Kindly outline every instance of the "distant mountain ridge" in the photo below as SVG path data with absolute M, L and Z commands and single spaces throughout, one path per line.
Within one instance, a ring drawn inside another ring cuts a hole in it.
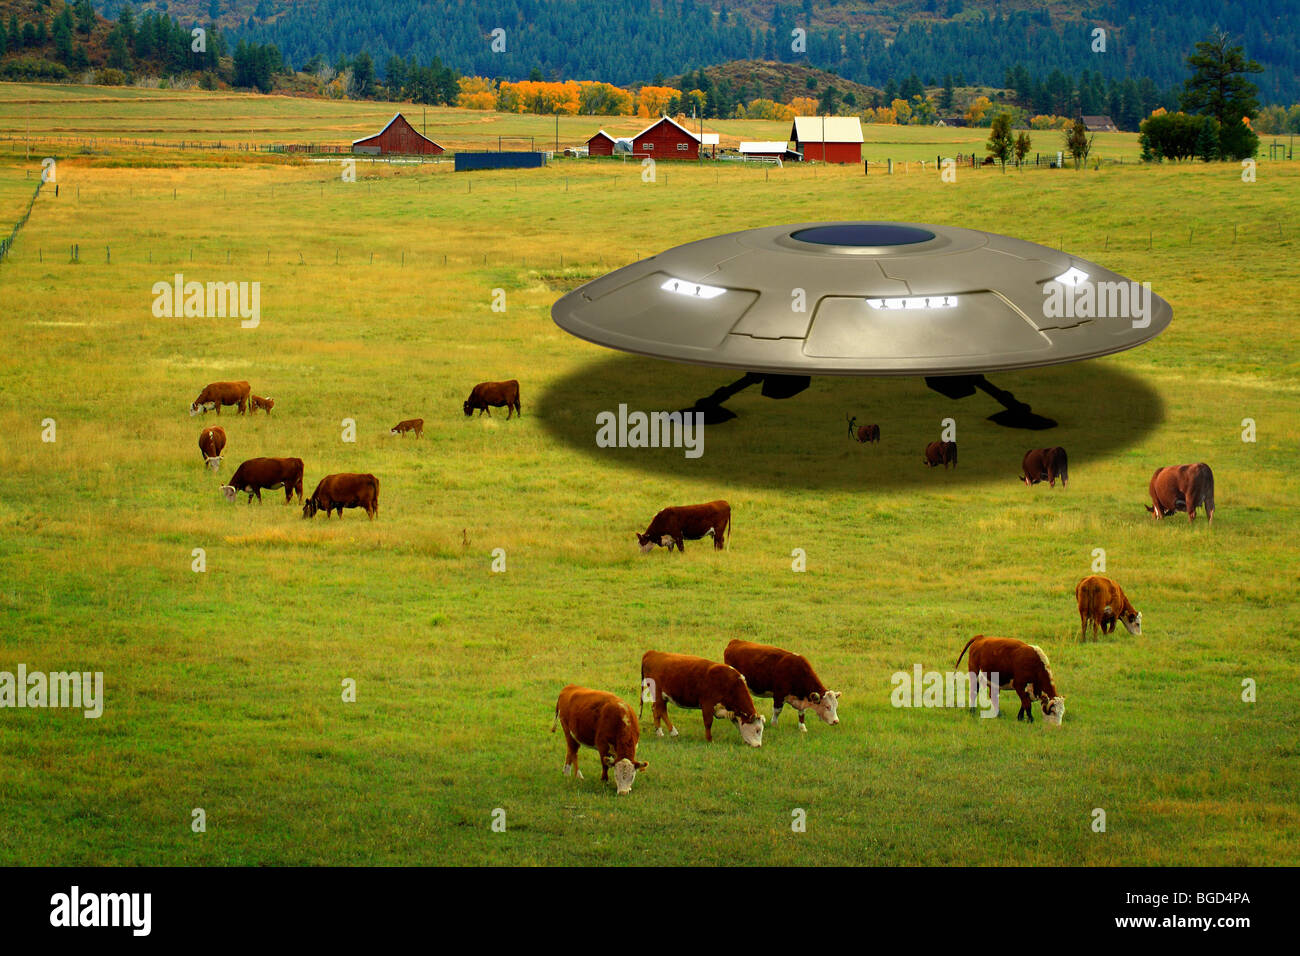
M 763 0 L 718 0 L 716 10 L 700 0 L 401 0 L 145 0 L 137 9 L 162 8 L 176 16 L 235 23 L 236 36 L 277 45 L 291 64 L 300 66 L 318 54 L 328 62 L 367 50 L 381 71 L 390 55 L 427 62 L 436 57 L 463 73 L 522 80 L 537 70 L 547 79 L 597 79 L 622 85 L 636 85 L 735 60 L 795 60 L 877 89 L 913 74 L 935 84 L 947 73 L 961 74 L 968 84 L 1002 85 L 1008 70 L 1021 64 L 1032 74 L 1098 72 L 1106 77 L 1149 77 L 1160 89 L 1175 86 L 1186 76 L 1185 57 L 1216 26 L 1226 27 L 1267 70 L 1255 79 L 1266 103 L 1300 100 L 1300 0 L 1008 0 L 998 4 L 967 0 L 850 0 L 792 3 Z M 1106 52 L 1093 52 L 1093 28 L 1106 29 Z M 805 53 L 791 51 L 795 28 L 807 30 Z M 115 17 L 122 0 L 97 0 L 97 7 Z

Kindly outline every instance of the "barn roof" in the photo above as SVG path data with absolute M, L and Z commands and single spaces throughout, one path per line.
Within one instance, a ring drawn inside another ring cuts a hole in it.
M 604 137 L 614 143 L 616 139 L 601 128 L 597 133 L 588 138 L 588 143 L 600 136 Z
M 671 124 L 698 142 L 700 141 L 700 136 L 690 131 L 674 120 L 666 116 L 660 118 L 630 138 L 633 139 L 639 138 L 662 123 L 667 122 Z
M 798 142 L 864 143 L 864 138 L 859 117 L 817 117 L 795 117 L 792 128 L 791 139 Z
M 444 148 L 421 133 L 413 127 L 403 114 L 399 112 L 393 116 L 383 129 L 377 133 L 369 135 L 353 141 L 351 145 L 355 146 L 360 143 L 382 136 L 392 125 L 400 119 L 404 123 L 419 137 L 436 146 L 440 149 Z
M 1109 115 L 1084 115 L 1081 118 L 1086 128 L 1090 130 L 1112 128 L 1116 125 Z

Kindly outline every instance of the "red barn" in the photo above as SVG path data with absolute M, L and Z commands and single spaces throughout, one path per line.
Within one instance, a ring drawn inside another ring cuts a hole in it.
M 791 132 L 795 150 L 802 154 L 804 161 L 822 161 L 830 163 L 860 163 L 863 135 L 859 117 L 796 117 Z
M 395 115 L 385 128 L 375 135 L 354 141 L 351 152 L 374 155 L 401 154 L 415 154 L 436 155 L 444 152 L 444 148 L 415 130 L 401 113 Z
M 588 153 L 589 156 L 612 156 L 614 151 L 615 140 L 603 130 L 600 130 L 587 141 Z
M 694 133 L 667 117 L 663 117 L 633 137 L 633 155 L 637 157 L 650 157 L 657 160 L 672 159 L 699 160 L 700 138 Z

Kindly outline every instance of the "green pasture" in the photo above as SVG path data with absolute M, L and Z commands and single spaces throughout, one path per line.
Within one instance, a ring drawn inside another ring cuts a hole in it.
M 1293 303 L 1300 286 L 1296 224 L 1282 213 L 1300 199 L 1300 165 L 1264 165 L 1251 185 L 1232 164 L 1012 172 L 863 176 L 860 169 L 661 166 L 653 184 L 633 164 L 561 161 L 541 170 L 475 174 L 363 165 L 352 184 L 331 164 L 193 165 L 179 152 L 117 168 L 112 145 L 96 156 L 58 152 L 60 197 L 44 190 L 0 277 L 0 670 L 103 671 L 107 698 L 98 720 L 64 710 L 0 709 L 0 864 L 1158 864 L 1300 863 L 1297 627 L 1300 358 Z M 822 379 L 788 402 L 745 393 L 729 402 L 739 418 L 706 431 L 705 454 L 595 447 L 597 411 L 679 408 L 734 376 L 609 352 L 563 334 L 548 316 L 557 296 L 606 270 L 694 238 L 766 224 L 852 217 L 955 223 L 1062 247 L 1152 285 L 1176 310 L 1170 330 L 1140 350 L 1072 366 L 992 377 L 1061 425 L 1051 433 L 1010 432 L 985 420 L 997 407 L 983 395 L 951 402 L 910 379 Z M 726 725 L 707 746 L 698 714 L 680 713 L 681 738 L 654 740 L 646 713 L 641 754 L 651 768 L 619 799 L 583 750 L 584 782 L 562 777 L 563 737 L 549 732 L 556 695 L 570 681 L 636 698 L 640 654 L 651 648 L 718 656 L 734 636 L 802 651 L 841 698 L 841 724 L 799 734 L 789 711 L 753 751 Z M 950 670 L 963 643 L 978 633 L 1020 637 L 1046 649 L 1068 708 L 1062 728 L 1017 723 L 1009 694 L 1000 720 L 890 705 L 893 673 Z M 261 505 L 227 504 L 217 489 L 243 458 L 302 456 L 308 493 L 330 471 L 371 471 L 381 479 L 379 516 L 307 521 L 275 491 Z M 186 136 L 156 92 L 126 91 L 99 105 L 75 89 L 38 87 L 47 130 Z M 193 116 L 206 137 L 253 122 L 366 129 L 390 107 L 257 97 L 215 97 Z M 730 549 L 639 555 L 633 537 L 660 507 L 716 498 L 733 504 Z M 1144 617 L 1144 634 L 1080 643 L 1072 590 L 1099 550 Z M 180 273 L 188 280 L 260 282 L 261 320 L 154 317 L 152 287 Z M 277 404 L 271 416 L 219 416 L 231 442 L 219 476 L 203 470 L 190 403 L 208 381 L 245 378 Z M 1216 521 L 1152 521 L 1142 505 L 1156 465 L 1209 461 L 1218 480 Z M 519 378 L 524 416 L 465 419 L 460 404 L 476 381 Z M 1069 489 L 1026 488 L 1015 479 L 1026 448 L 1059 443 L 1071 454 Z M 920 455 L 947 416 L 957 420 L 960 468 L 927 470 Z M 0 149 L 0 183 L 19 181 L 40 163 Z M 881 424 L 880 446 L 848 441 L 845 414 Z M 0 85 L 0 125 L 12 129 L 23 97 Z M 424 439 L 389 437 L 389 427 L 423 416 Z M 193 809 L 206 811 L 207 832 L 191 832 Z

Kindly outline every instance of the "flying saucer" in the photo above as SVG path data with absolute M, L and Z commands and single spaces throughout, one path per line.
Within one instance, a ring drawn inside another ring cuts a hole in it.
M 1172 321 L 1172 307 L 1149 289 L 1103 267 L 1055 249 L 998 234 L 943 225 L 884 222 L 819 222 L 751 229 L 687 243 L 609 273 L 566 294 L 552 306 L 553 320 L 568 333 L 603 346 L 679 362 L 740 369 L 757 376 L 866 375 L 957 376 L 943 392 L 968 394 L 982 373 L 1054 365 L 1093 358 L 1138 346 L 1160 334 Z

